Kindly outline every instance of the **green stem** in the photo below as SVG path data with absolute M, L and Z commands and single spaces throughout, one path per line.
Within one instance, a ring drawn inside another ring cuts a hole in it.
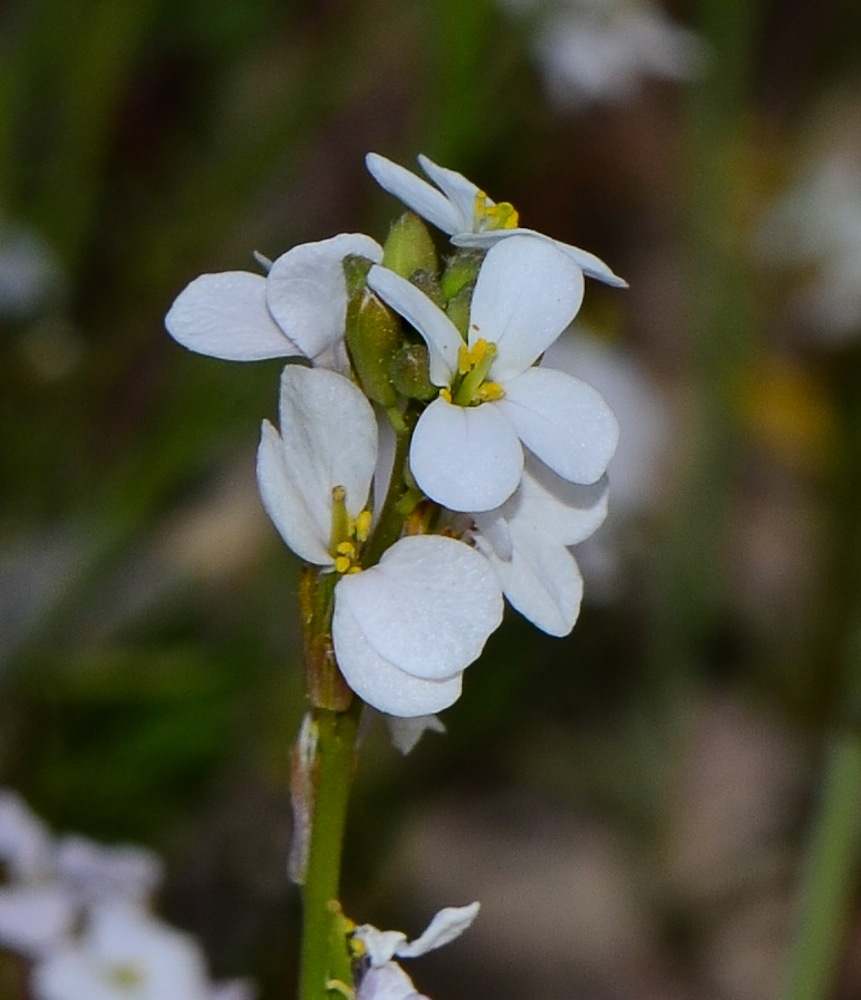
M 355 698 L 349 709 L 343 713 L 317 708 L 314 717 L 317 728 L 315 791 L 310 844 L 303 893 L 304 904 L 300 994 L 301 1000 L 325 1000 L 329 996 L 328 981 L 342 977 L 349 966 L 344 938 L 331 932 L 337 919 L 341 860 L 348 799 L 353 769 L 356 737 L 363 702 Z
M 827 1000 L 831 993 L 840 958 L 843 952 L 849 918 L 852 912 L 861 855 L 861 733 L 847 729 L 835 734 L 820 810 L 812 832 L 802 883 L 782 1000 Z

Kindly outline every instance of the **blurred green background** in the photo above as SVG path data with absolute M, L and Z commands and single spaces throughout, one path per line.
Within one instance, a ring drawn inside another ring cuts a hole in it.
M 826 749 L 861 720 L 861 13 L 856 4 L 701 0 L 660 10 L 632 2 L 445 0 L 243 0 L 36 0 L 9 4 L 0 15 L 0 784 L 15 787 L 54 828 L 153 846 L 170 869 L 160 911 L 202 939 L 216 975 L 253 974 L 264 999 L 293 995 L 298 902 L 287 878 L 289 753 L 303 709 L 296 598 L 298 566 L 266 520 L 256 495 L 252 461 L 261 419 L 275 415 L 278 361 L 243 366 L 191 355 L 170 341 L 161 321 L 174 296 L 199 272 L 254 268 L 252 250 L 274 257 L 298 243 L 356 230 L 381 238 L 400 209 L 365 173 L 363 155 L 373 149 L 411 167 L 421 151 L 518 207 L 524 224 L 597 253 L 631 283 L 624 293 L 590 282 L 582 314 L 583 375 L 608 393 L 630 435 L 611 521 L 582 557 L 588 598 L 572 636 L 552 641 L 510 614 L 445 718 L 449 731 L 400 759 L 380 725 L 369 731 L 351 814 L 343 903 L 353 918 L 417 932 L 438 906 L 484 900 L 481 921 L 450 953 L 410 969 L 423 992 L 444 997 L 764 1000 L 775 995 L 788 938 L 803 846 L 819 800 Z M 861 995 L 861 918 L 848 909 L 848 946 L 837 996 Z

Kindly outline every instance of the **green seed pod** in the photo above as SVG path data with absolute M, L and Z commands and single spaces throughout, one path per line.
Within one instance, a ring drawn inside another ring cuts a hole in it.
M 400 323 L 395 314 L 375 295 L 367 288 L 363 288 L 352 297 L 348 305 L 345 340 L 352 364 L 363 391 L 369 398 L 385 407 L 394 406 L 397 401 L 397 393 L 389 378 L 389 372 L 393 356 L 404 343 Z
M 438 267 L 436 251 L 430 234 L 421 219 L 415 213 L 407 212 L 393 223 L 384 246 L 383 265 L 398 274 L 409 279 L 418 271 L 436 274 Z
M 411 344 L 403 347 L 394 355 L 390 367 L 391 382 L 400 395 L 428 402 L 438 394 L 439 389 L 430 382 L 429 371 L 428 348 L 423 344 Z

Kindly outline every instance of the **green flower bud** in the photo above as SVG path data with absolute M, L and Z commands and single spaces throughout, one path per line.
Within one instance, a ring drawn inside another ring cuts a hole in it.
M 367 288 L 363 288 L 352 297 L 348 305 L 345 340 L 352 364 L 362 389 L 369 398 L 385 407 L 393 407 L 398 398 L 389 376 L 392 359 L 404 342 L 399 320 L 394 313 L 375 295 Z
M 445 310 L 448 316 L 466 341 L 468 337 L 468 327 L 470 310 L 473 288 L 473 284 L 467 284 L 453 297 L 449 300 Z
M 433 399 L 440 390 L 430 382 L 429 371 L 428 348 L 423 344 L 411 344 L 403 347 L 394 355 L 390 367 L 391 381 L 397 392 L 406 397 L 426 401 Z
M 450 301 L 466 287 L 474 283 L 485 255 L 484 251 L 468 249 L 461 249 L 448 260 L 441 279 L 441 288 L 446 301 Z
M 430 234 L 421 219 L 415 213 L 407 212 L 392 225 L 384 246 L 383 266 L 410 280 L 416 271 L 421 271 L 436 274 L 438 266 L 436 251 Z

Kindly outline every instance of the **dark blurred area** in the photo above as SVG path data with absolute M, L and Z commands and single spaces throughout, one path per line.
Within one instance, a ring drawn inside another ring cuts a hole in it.
M 479 923 L 460 943 L 409 968 L 428 996 L 606 1000 L 771 1000 L 782 975 L 804 849 L 833 733 L 854 732 L 861 715 L 861 8 L 851 3 L 641 3 L 634 0 L 328 0 L 318 3 L 265 0 L 31 0 L 0 11 L 0 786 L 15 787 L 53 828 L 153 847 L 168 864 L 160 911 L 202 940 L 215 974 L 254 976 L 263 1000 L 292 995 L 297 963 L 298 897 L 287 879 L 289 755 L 304 708 L 295 562 L 265 517 L 256 492 L 253 460 L 261 419 L 275 415 L 279 361 L 239 365 L 187 354 L 166 335 L 162 317 L 183 286 L 200 272 L 255 268 L 253 250 L 273 258 L 295 244 L 356 230 L 382 239 L 400 207 L 374 184 L 362 159 L 372 149 L 412 168 L 421 151 L 518 207 L 523 224 L 596 253 L 631 284 L 625 292 L 590 283 L 577 326 L 560 346 L 575 372 L 603 392 L 619 415 L 623 443 L 611 469 L 611 518 L 579 551 L 587 598 L 572 636 L 550 640 L 510 612 L 444 720 L 448 730 L 400 758 L 380 724 L 369 729 L 350 813 L 343 904 L 352 918 L 417 934 L 438 907 L 483 900 Z M 861 918 L 854 912 L 837 998 L 861 996 Z

